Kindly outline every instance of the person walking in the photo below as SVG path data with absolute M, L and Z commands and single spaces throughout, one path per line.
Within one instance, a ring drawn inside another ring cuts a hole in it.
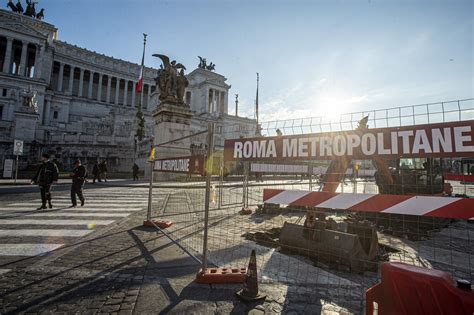
M 31 181 L 31 184 L 38 184 L 40 189 L 42 205 L 36 210 L 46 209 L 46 201 L 50 209 L 54 208 L 53 207 L 51 199 L 51 188 L 52 184 L 58 182 L 58 174 L 59 172 L 56 164 L 49 160 L 50 156 L 47 154 L 43 154 L 41 158 L 42 163 L 37 172 Z
M 102 163 L 99 164 L 99 170 L 101 175 L 105 182 L 107 182 L 107 173 L 108 171 L 107 164 L 106 160 L 103 160 Z
M 85 200 L 83 193 L 83 188 L 85 181 L 87 177 L 87 172 L 86 168 L 82 165 L 79 159 L 74 162 L 74 169 L 71 175 L 72 179 L 71 192 L 71 200 L 72 204 L 71 207 L 76 207 L 77 205 L 76 194 L 81 202 L 81 206 L 84 206 Z
M 93 176 L 93 185 L 95 182 L 97 178 L 98 182 L 101 182 L 101 177 L 99 165 L 98 161 L 94 164 L 92 172 Z
M 133 174 L 133 180 L 135 181 L 139 179 L 138 175 L 139 173 L 139 168 L 137 164 L 135 162 L 132 168 Z

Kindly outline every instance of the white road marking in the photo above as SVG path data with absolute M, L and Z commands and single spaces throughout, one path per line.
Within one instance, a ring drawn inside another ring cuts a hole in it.
M 103 196 L 91 196 L 87 195 L 86 197 L 85 195 L 86 201 L 90 200 L 94 202 L 103 201 L 111 201 L 115 202 L 119 201 L 119 202 L 123 201 L 136 202 L 147 202 L 147 197 L 141 198 L 131 198 L 115 196 L 106 199 L 102 199 L 105 197 Z M 60 196 L 54 197 L 53 195 L 53 200 L 69 201 L 72 199 L 68 196 Z M 41 202 L 41 199 L 34 199 L 30 201 L 36 201 Z M 79 200 L 78 197 L 77 200 Z
M 44 254 L 48 252 L 52 251 L 64 245 L 65 244 L 0 244 L 0 256 L 34 256 Z
M 147 202 L 139 202 L 141 203 L 133 202 L 125 202 L 121 201 L 117 202 L 103 201 L 97 202 L 99 201 L 88 203 L 86 199 L 86 205 L 91 206 L 98 206 L 107 205 L 111 206 L 119 204 L 123 206 L 125 205 L 140 206 L 145 206 L 149 203 Z M 16 203 L 8 204 L 8 206 L 30 206 L 34 207 L 35 206 L 37 207 L 41 205 L 41 202 L 25 202 L 21 203 Z M 52 203 L 54 207 L 61 206 L 70 206 L 72 202 L 60 201 L 56 201 L 56 203 L 53 199 Z
M 65 208 L 55 207 L 53 209 L 37 210 L 35 209 L 37 208 L 19 208 L 15 207 L 5 208 L 0 208 L 0 211 L 24 212 L 28 212 L 55 211 L 76 211 L 81 210 L 85 211 L 118 212 L 130 212 L 139 211 L 145 209 L 144 207 L 140 208 L 118 208 L 112 207 L 108 208 L 100 207 L 101 208 L 95 207 L 90 207 L 86 206 L 82 207 L 79 206 L 75 208 L 63 207 Z
M 58 229 L 13 229 L 11 230 L 0 230 L 0 237 L 19 237 L 28 236 L 61 237 L 82 237 L 94 231 L 91 230 L 78 230 L 66 229 L 62 230 Z
M 0 269 L 0 275 L 4 274 L 12 270 L 10 269 Z
M 110 224 L 114 222 L 114 220 L 52 220 L 44 219 L 46 220 L 36 219 L 0 219 L 0 225 L 106 225 Z
M 68 213 L 59 212 L 61 213 L 41 213 L 27 214 L 24 216 L 31 217 L 125 217 L 131 214 L 126 212 L 120 213 L 109 213 L 111 212 L 105 213 L 101 212 L 77 213 L 66 212 Z M 1 225 L 1 220 L 0 223 Z

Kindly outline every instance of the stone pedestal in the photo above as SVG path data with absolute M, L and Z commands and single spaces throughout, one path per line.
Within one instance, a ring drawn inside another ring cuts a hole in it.
M 29 142 L 35 140 L 35 135 L 38 122 L 39 115 L 35 113 L 21 112 L 15 112 L 15 119 L 14 138 L 16 139 L 23 140 Z
M 191 135 L 193 131 L 191 129 L 191 120 L 193 113 L 188 107 L 180 106 L 164 102 L 156 107 L 152 114 L 155 122 L 155 145 L 167 142 L 187 136 Z M 161 147 L 156 147 L 155 159 L 187 156 L 191 155 L 190 148 L 191 142 L 191 138 L 186 138 L 181 140 L 172 142 Z M 155 178 L 158 180 L 173 180 L 187 175 L 168 173 L 155 173 Z

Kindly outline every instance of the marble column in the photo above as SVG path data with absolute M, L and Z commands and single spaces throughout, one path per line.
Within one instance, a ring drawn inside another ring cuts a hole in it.
M 28 43 L 26 42 L 22 42 L 22 49 L 21 54 L 20 65 L 19 69 L 18 74 L 22 76 L 26 76 L 26 61 L 27 57 Z
M 135 82 L 133 82 L 132 91 L 132 107 L 135 107 L 136 105 L 136 87 L 137 83 Z
M 109 103 L 110 103 L 111 86 L 111 78 L 109 74 L 107 77 L 107 85 L 106 98 L 106 102 Z
M 50 115 L 51 105 L 49 100 L 45 100 L 44 102 L 45 106 L 45 113 L 43 119 L 43 124 L 45 125 L 49 125 L 50 119 Z
M 119 95 L 120 83 L 120 79 L 118 78 L 116 78 L 116 82 L 115 99 L 115 104 L 118 105 L 119 103 Z
M 147 109 L 150 108 L 151 96 L 151 85 L 148 85 L 147 94 L 147 102 L 146 107 L 143 108 Z
M 127 80 L 125 80 L 124 93 L 124 100 L 123 105 L 126 106 L 128 105 L 128 89 L 129 81 Z
M 63 83 L 64 69 L 64 64 L 62 63 L 60 63 L 59 75 L 58 82 L 58 91 L 60 91 L 61 92 L 63 87 Z
M 83 96 L 83 89 L 84 73 L 84 69 L 81 68 L 80 71 L 79 85 L 78 96 L 81 97 Z
M 93 86 L 94 76 L 94 72 L 90 71 L 89 82 L 89 87 L 88 85 L 89 90 L 88 91 L 88 98 L 91 99 L 93 94 L 92 92 Z
M 41 76 L 41 63 L 42 65 L 41 59 L 42 61 L 44 51 L 43 50 L 43 45 L 36 45 L 35 54 L 34 70 L 34 74 L 33 77 L 36 78 L 40 78 Z
M 101 74 L 99 74 L 98 91 L 97 95 L 97 99 L 100 103 L 101 102 L 102 92 L 102 87 L 103 75 Z
M 68 86 L 68 92 L 71 96 L 73 91 L 74 74 L 75 68 L 76 67 L 70 66 L 70 72 Z
M 11 37 L 7 37 L 7 42 L 5 54 L 5 60 L 3 66 L 3 72 L 7 73 L 11 73 L 12 54 L 12 50 L 13 40 Z

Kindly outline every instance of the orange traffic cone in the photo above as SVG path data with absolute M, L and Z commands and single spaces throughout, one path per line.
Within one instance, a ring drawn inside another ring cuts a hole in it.
M 257 268 L 256 261 L 256 254 L 255 250 L 252 250 L 245 281 L 244 288 L 235 293 L 237 296 L 245 301 L 255 301 L 265 299 L 267 295 L 260 294 L 258 288 Z

